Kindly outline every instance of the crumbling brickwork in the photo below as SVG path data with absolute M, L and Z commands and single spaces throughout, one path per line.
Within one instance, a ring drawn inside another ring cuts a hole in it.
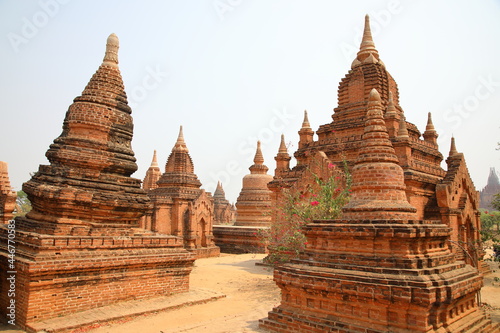
M 441 164 L 443 157 L 438 148 L 437 141 L 438 136 L 429 113 L 425 130 L 422 134 L 417 127 L 406 119 L 403 109 L 399 104 L 399 93 L 397 83 L 387 70 L 379 55 L 372 38 L 367 17 L 362 43 L 349 71 L 339 84 L 338 93 L 338 105 L 334 110 L 331 123 L 321 125 L 316 132 L 317 140 L 313 140 L 315 132 L 311 128 L 306 113 L 302 127 L 299 132 L 299 141 L 298 148 L 294 155 L 298 164 L 291 169 L 286 163 L 277 160 L 277 167 L 274 179 L 268 186 L 273 192 L 273 204 L 279 201 L 281 188 L 294 186 L 299 188 L 307 185 L 302 179 L 307 168 L 319 163 L 322 158 L 317 152 L 323 152 L 331 162 L 341 168 L 345 162 L 352 169 L 363 145 L 363 136 L 370 90 L 376 89 L 380 96 L 387 132 L 399 164 L 404 169 L 404 178 L 406 199 L 416 209 L 415 218 L 441 220 L 447 223 L 446 208 L 438 204 L 437 191 L 438 186 L 447 184 L 447 180 L 456 172 L 454 168 L 442 169 Z M 471 222 L 462 226 L 469 229 L 465 233 L 475 236 L 469 240 L 475 249 L 480 239 L 475 230 L 479 230 L 480 222 L 477 214 L 478 204 L 472 182 L 466 168 L 464 159 L 459 177 L 472 186 L 464 197 L 468 203 L 456 208 L 467 210 L 460 213 L 471 217 Z M 478 255 L 469 255 L 462 249 L 471 248 L 467 245 L 453 248 L 459 257 L 478 258 Z M 468 261 L 477 267 L 478 262 Z M 455 228 L 454 224 L 449 226 Z
M 33 324 L 46 319 L 113 303 L 122 300 L 137 299 L 188 291 L 190 272 L 195 258 L 184 247 L 180 238 L 152 233 L 139 228 L 139 218 L 152 209 L 149 198 L 140 186 L 140 180 L 130 177 L 137 167 L 131 145 L 133 126 L 131 114 L 118 65 L 118 38 L 113 34 L 108 38 L 104 60 L 81 94 L 68 109 L 61 134 L 50 147 L 46 154 L 50 164 L 40 166 L 38 172 L 22 186 L 34 208 L 23 218 L 16 218 L 15 223 L 1 229 L 0 276 L 2 283 L 0 302 L 2 318 L 6 318 L 7 305 L 13 304 L 5 280 L 13 275 L 15 279 L 15 323 L 29 331 Z M 15 230 L 15 261 L 10 261 L 7 239 L 11 238 L 10 230 Z
M 351 201 L 344 208 L 344 219 L 317 221 L 307 226 L 305 231 L 308 242 L 304 251 L 299 258 L 275 269 L 274 279 L 282 291 L 281 304 L 270 312 L 268 318 L 261 321 L 261 326 L 277 332 L 491 332 L 500 330 L 479 308 L 476 296 L 482 286 L 482 277 L 475 268 L 456 259 L 447 242 L 451 229 L 441 221 L 415 220 L 416 209 L 405 199 L 403 169 L 399 165 L 384 122 L 380 94 L 373 88 L 369 98 L 362 146 L 352 172 L 353 181 Z
M 476 296 L 482 285 L 482 277 L 478 269 L 478 256 L 471 255 L 479 242 L 478 195 L 468 173 L 463 154 L 457 153 L 454 140 L 447 160 L 448 171 L 441 169 L 442 156 L 437 147 L 437 135 L 430 116 L 422 139 L 416 126 L 406 121 L 403 111 L 399 105 L 397 85 L 381 61 L 371 36 L 368 17 L 366 17 L 364 33 L 360 49 L 350 71 L 339 85 L 338 106 L 335 110 L 332 123 L 320 126 L 317 141 L 313 140 L 313 134 L 306 116 L 300 134 L 299 148 L 296 152 L 297 166 L 288 170 L 285 164 L 279 162 L 274 180 L 269 185 L 275 201 L 279 199 L 281 186 L 301 186 L 304 171 L 325 155 L 335 163 L 348 162 L 352 175 L 352 198 L 344 208 L 342 219 L 316 221 L 306 226 L 307 247 L 298 258 L 275 269 L 274 278 L 282 293 L 281 304 L 270 312 L 268 318 L 261 320 L 261 326 L 275 332 L 497 332 L 500 328 L 481 311 Z

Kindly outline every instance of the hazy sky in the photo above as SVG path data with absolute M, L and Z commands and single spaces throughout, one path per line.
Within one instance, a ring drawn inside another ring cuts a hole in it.
M 8 162 L 12 186 L 18 191 L 40 164 L 48 164 L 44 155 L 50 144 L 60 134 L 65 113 L 74 98 L 80 95 L 85 86 L 102 61 L 107 36 L 114 31 L 120 39 L 119 62 L 135 123 L 133 145 L 139 169 L 133 176 L 142 180 L 156 148 L 162 169 L 177 137 L 179 126 L 183 125 L 185 139 L 203 188 L 212 193 L 218 180 L 222 181 L 228 200 L 235 201 L 241 188 L 241 181 L 252 163 L 257 139 L 261 140 L 266 164 L 273 175 L 281 132 L 285 134 L 291 155 L 297 148 L 298 132 L 306 108 L 313 129 L 330 122 L 337 100 L 338 84 L 348 71 L 359 45 L 365 14 L 370 14 L 375 44 L 383 61 L 399 86 L 400 102 L 408 120 L 424 131 L 428 111 L 432 112 L 441 152 L 447 157 L 451 135 L 455 135 L 458 150 L 464 153 L 473 180 L 478 190 L 485 186 L 490 167 L 500 168 L 500 151 L 494 150 L 500 138 L 500 1 L 487 0 L 471 1 L 396 1 L 244 0 L 150 1 L 42 0 L 38 1 L 0 0 L 0 70 L 1 130 L 0 160 Z

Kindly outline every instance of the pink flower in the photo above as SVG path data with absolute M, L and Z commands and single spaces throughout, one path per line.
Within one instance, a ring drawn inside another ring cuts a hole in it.
M 317 201 L 313 201 L 310 203 L 312 206 L 316 206 L 319 205 L 319 202 Z
M 328 163 L 328 168 L 331 169 L 335 168 L 335 165 L 332 163 Z
M 316 194 L 312 194 L 312 197 L 317 197 L 317 195 Z

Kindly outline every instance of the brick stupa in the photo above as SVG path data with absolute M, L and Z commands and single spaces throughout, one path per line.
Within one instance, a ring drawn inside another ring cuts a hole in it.
M 480 207 L 484 209 L 490 210 L 494 210 L 494 208 L 491 204 L 491 201 L 494 199 L 495 195 L 500 193 L 500 182 L 495 168 L 490 168 L 490 172 L 488 177 L 487 184 L 480 192 Z
M 214 200 L 214 224 L 227 224 L 225 225 L 233 224 L 235 219 L 236 214 L 236 210 L 234 206 L 226 199 L 224 190 L 220 181 L 219 181 L 213 196 Z
M 305 232 L 308 242 L 305 250 L 299 258 L 275 269 L 274 279 L 282 292 L 281 304 L 270 312 L 268 318 L 261 321 L 261 326 L 277 332 L 498 332 L 498 327 L 492 323 L 479 308 L 477 296 L 482 284 L 482 278 L 476 269 L 462 261 L 457 261 L 447 242 L 450 236 L 450 228 L 440 221 L 414 220 L 416 209 L 406 201 L 403 171 L 392 148 L 384 121 L 380 95 L 373 88 L 369 96 L 362 147 L 352 172 L 353 181 L 351 202 L 344 208 L 344 219 L 317 221 L 307 226 Z
M 169 156 L 165 166 L 165 171 L 156 183 L 156 188 L 149 189 L 148 193 L 153 204 L 153 214 L 144 218 L 144 226 L 148 229 L 159 232 L 178 236 L 183 238 L 185 248 L 195 254 L 197 258 L 218 256 L 221 250 L 215 245 L 212 228 L 214 221 L 214 201 L 212 195 L 201 188 L 201 183 L 194 172 L 194 165 L 185 141 L 181 125 L 177 140 Z
M 6 223 L 13 218 L 13 213 L 15 209 L 17 196 L 15 191 L 13 191 L 10 182 L 8 172 L 8 165 L 6 162 L 0 161 L 0 224 Z
M 142 186 L 146 191 L 152 190 L 158 187 L 157 183 L 160 178 L 162 174 L 157 160 L 157 154 L 156 150 L 154 150 L 152 162 L 146 173 Z
M 368 147 L 362 149 L 364 142 L 363 138 L 370 91 L 375 88 L 379 94 L 387 135 L 392 147 L 386 146 L 384 150 L 394 150 L 397 164 L 403 169 L 404 189 L 407 201 L 416 209 L 414 218 L 419 219 L 441 220 L 452 229 L 450 243 L 458 257 L 477 267 L 484 267 L 478 260 L 483 256 L 480 244 L 479 196 L 470 177 L 464 158 L 452 157 L 450 166 L 446 171 L 442 167 L 443 155 L 439 150 L 437 142 L 438 134 L 432 122 L 432 118 L 430 112 L 423 134 L 414 123 L 409 122 L 399 102 L 399 94 L 398 85 L 387 69 L 381 58 L 372 38 L 368 16 L 366 16 L 363 35 L 359 50 L 347 74 L 341 80 L 338 87 L 338 106 L 334 108 L 331 122 L 319 126 L 317 132 L 313 131 L 306 114 L 299 135 L 298 149 L 294 153 L 297 163 L 293 168 L 287 167 L 286 162 L 281 162 L 269 187 L 273 192 L 273 205 L 281 200 L 281 188 L 304 188 L 308 182 L 308 170 L 323 161 L 325 156 L 341 169 L 345 162 L 352 171 L 359 154 L 364 154 L 366 160 L 376 157 L 379 152 L 374 152 L 372 157 Z M 364 193 L 364 202 L 358 205 L 370 205 L 368 193 Z M 351 202 L 350 211 L 355 211 L 356 207 Z M 380 178 L 385 174 L 384 170 L 379 170 Z
M 236 205 L 237 213 L 236 220 L 233 226 L 226 226 L 220 225 L 214 226 L 214 234 L 217 244 L 223 252 L 238 253 L 257 252 L 264 253 L 266 250 L 266 245 L 259 236 L 261 229 L 269 227 L 271 219 L 271 191 L 267 188 L 267 184 L 274 178 L 267 174 L 268 168 L 264 163 L 264 159 L 262 153 L 259 140 L 257 147 L 253 165 L 249 167 L 250 173 L 243 177 L 241 191 L 237 199 Z
M 183 248 L 182 238 L 155 234 L 139 228 L 139 218 L 150 210 L 150 200 L 140 185 L 142 181 L 130 177 L 137 167 L 131 145 L 133 126 L 131 114 L 118 65 L 118 37 L 113 34 L 108 37 L 104 60 L 79 97 L 75 98 L 66 114 L 61 135 L 55 139 L 46 154 L 51 165 L 40 165 L 38 172 L 22 186 L 34 208 L 25 218 L 16 218 L 16 323 L 29 331 L 41 329 L 45 320 L 111 304 L 118 301 L 140 299 L 189 291 L 189 275 L 195 258 Z M 1 279 L 6 282 L 7 265 L 5 248 L 2 248 Z M 3 319 L 9 301 L 3 288 L 0 298 Z M 3 228 L 1 245 L 5 244 L 6 233 Z

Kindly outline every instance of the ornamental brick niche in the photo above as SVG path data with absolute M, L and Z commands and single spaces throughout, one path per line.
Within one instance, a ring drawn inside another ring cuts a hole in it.
M 10 183 L 8 172 L 8 165 L 6 162 L 0 161 L 0 223 L 6 223 L 13 218 L 13 213 L 15 209 L 16 201 L 17 196 L 15 191 L 12 190 Z
M 144 186 L 149 188 L 148 194 L 151 199 L 153 206 L 152 214 L 143 218 L 144 227 L 150 230 L 182 237 L 186 249 L 195 254 L 197 258 L 212 257 L 220 256 L 220 249 L 215 245 L 213 235 L 214 211 L 214 200 L 211 194 L 200 188 L 202 184 L 194 172 L 194 165 L 184 139 L 183 131 L 181 126 L 178 138 L 165 165 L 165 171 L 159 178 L 157 171 L 156 151 L 153 158 L 153 162 L 146 175 Z M 157 179 L 154 185 L 152 183 Z
M 189 275 L 195 258 L 185 249 L 181 238 L 153 233 L 139 228 L 139 219 L 151 210 L 151 203 L 146 193 L 140 186 L 140 180 L 130 177 L 137 167 L 131 145 L 133 126 L 131 114 L 118 65 L 118 38 L 113 34 L 108 37 L 104 60 L 79 97 L 75 98 L 66 114 L 61 135 L 55 139 L 46 154 L 50 164 L 41 166 L 36 174 L 22 186 L 34 208 L 25 218 L 15 218 L 16 240 L 16 297 L 16 324 L 31 332 L 34 325 L 44 320 L 110 304 L 118 301 L 145 298 L 189 291 Z M 6 245 L 7 229 L 2 227 L 1 270 L 2 289 L 0 295 L 1 318 L 6 318 L 6 309 L 10 301 L 7 297 L 6 272 L 14 270 L 8 266 Z

